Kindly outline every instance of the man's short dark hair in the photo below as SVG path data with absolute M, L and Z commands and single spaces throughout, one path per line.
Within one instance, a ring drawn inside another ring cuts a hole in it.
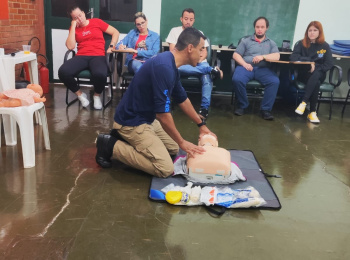
M 193 9 L 191 8 L 188 8 L 184 9 L 182 13 L 182 18 L 184 14 L 184 12 L 193 13 L 195 16 L 195 13 Z
M 191 27 L 183 30 L 181 34 L 180 34 L 177 42 L 175 46 L 176 49 L 180 51 L 184 50 L 189 44 L 191 44 L 195 47 L 197 47 L 200 41 L 200 38 L 202 38 L 206 41 L 206 37 L 198 30 L 193 27 Z
M 256 19 L 255 20 L 253 26 L 254 24 L 254 29 L 255 27 L 255 26 L 258 20 L 262 19 L 265 20 L 266 24 L 266 28 L 270 27 L 269 26 L 269 22 L 267 18 L 262 16 L 260 17 L 259 17 Z

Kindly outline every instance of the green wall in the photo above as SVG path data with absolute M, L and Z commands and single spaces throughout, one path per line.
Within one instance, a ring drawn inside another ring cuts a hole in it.
M 270 27 L 267 34 L 280 47 L 283 40 L 288 40 L 293 41 L 294 33 L 298 11 L 299 4 L 299 0 L 207 0 L 194 0 L 190 1 L 178 0 L 162 0 L 160 34 L 164 42 L 171 28 L 181 25 L 180 19 L 183 9 L 188 8 L 193 8 L 195 12 L 195 22 L 194 27 L 200 29 L 204 34 L 210 38 L 211 44 L 216 45 L 221 44 L 225 46 L 231 43 L 237 45 L 238 41 L 242 36 L 249 35 L 254 33 L 253 22 L 258 16 L 264 16 L 270 21 Z M 232 88 L 231 84 L 230 67 L 230 60 L 233 52 L 221 52 L 219 55 L 222 62 L 222 68 L 224 72 L 224 80 L 220 80 L 215 82 L 217 92 L 230 92 Z
M 162 39 L 166 38 L 171 28 L 177 26 L 181 25 L 179 18 L 181 18 L 182 10 L 190 7 L 194 9 L 195 13 L 195 27 L 203 31 L 206 36 L 210 37 L 212 44 L 219 44 L 228 45 L 231 43 L 237 44 L 238 40 L 243 36 L 254 33 L 253 22 L 258 16 L 265 16 L 270 22 L 270 27 L 267 35 L 272 39 L 280 46 L 283 40 L 293 40 L 299 4 L 299 0 L 210 0 L 194 0 L 190 1 L 178 0 L 163 0 L 161 11 L 161 26 L 160 31 Z

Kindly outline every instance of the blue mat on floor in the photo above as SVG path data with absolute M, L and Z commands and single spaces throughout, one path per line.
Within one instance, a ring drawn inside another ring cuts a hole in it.
M 251 186 L 258 190 L 261 196 L 268 203 L 264 205 L 259 207 L 259 209 L 280 209 L 281 205 L 278 198 L 269 182 L 266 177 L 268 176 L 273 177 L 280 177 L 278 176 L 272 176 L 264 173 L 254 155 L 252 151 L 234 150 L 229 150 L 231 155 L 231 161 L 236 162 L 243 174 L 247 179 L 247 181 L 240 181 L 233 184 L 227 185 L 233 189 L 242 189 Z M 165 187 L 171 183 L 177 186 L 186 187 L 187 181 L 184 177 L 180 176 L 173 176 L 165 179 L 163 178 L 153 177 L 150 188 L 149 197 L 152 200 L 160 202 L 165 202 L 164 194 L 160 191 Z M 194 183 L 194 185 L 199 186 L 209 186 L 208 184 Z M 184 152 L 180 152 L 179 156 L 185 154 Z M 219 187 L 224 185 L 212 185 Z

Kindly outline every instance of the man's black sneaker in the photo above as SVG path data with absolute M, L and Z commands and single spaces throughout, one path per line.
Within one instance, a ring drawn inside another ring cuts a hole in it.
M 208 109 L 202 108 L 199 110 L 199 114 L 202 119 L 205 120 L 207 119 L 209 113 Z
M 270 111 L 265 110 L 261 110 L 261 115 L 263 119 L 268 120 L 273 120 L 274 118 Z
M 112 165 L 111 158 L 113 153 L 113 149 L 114 145 L 117 140 L 116 138 L 110 135 L 103 134 L 99 134 L 97 138 L 96 147 L 97 147 L 97 151 L 96 156 L 95 158 L 97 163 L 103 168 L 110 168 Z
M 234 112 L 234 114 L 238 116 L 242 116 L 244 113 L 244 109 L 242 108 L 237 108 Z
M 212 69 L 211 72 L 212 79 L 214 80 L 218 78 L 220 78 L 221 74 L 220 76 L 220 72 L 218 68 L 216 67 Z

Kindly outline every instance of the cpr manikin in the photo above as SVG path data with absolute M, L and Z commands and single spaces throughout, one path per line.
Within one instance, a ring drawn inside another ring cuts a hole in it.
M 22 89 L 13 89 L 5 91 L 0 93 L 0 107 L 12 107 L 27 106 L 40 102 L 45 102 L 47 98 L 43 97 L 40 97 L 43 95 L 43 91 L 41 86 L 37 84 L 29 84 L 26 88 Z
M 213 181 L 217 181 L 225 179 L 229 177 L 231 173 L 231 157 L 229 151 L 223 148 L 218 147 L 218 140 L 213 136 L 208 134 L 202 136 L 199 141 L 198 145 L 203 147 L 206 151 L 202 154 L 197 154 L 193 157 L 189 156 L 187 159 L 187 170 L 189 175 L 194 178 L 200 180 Z

